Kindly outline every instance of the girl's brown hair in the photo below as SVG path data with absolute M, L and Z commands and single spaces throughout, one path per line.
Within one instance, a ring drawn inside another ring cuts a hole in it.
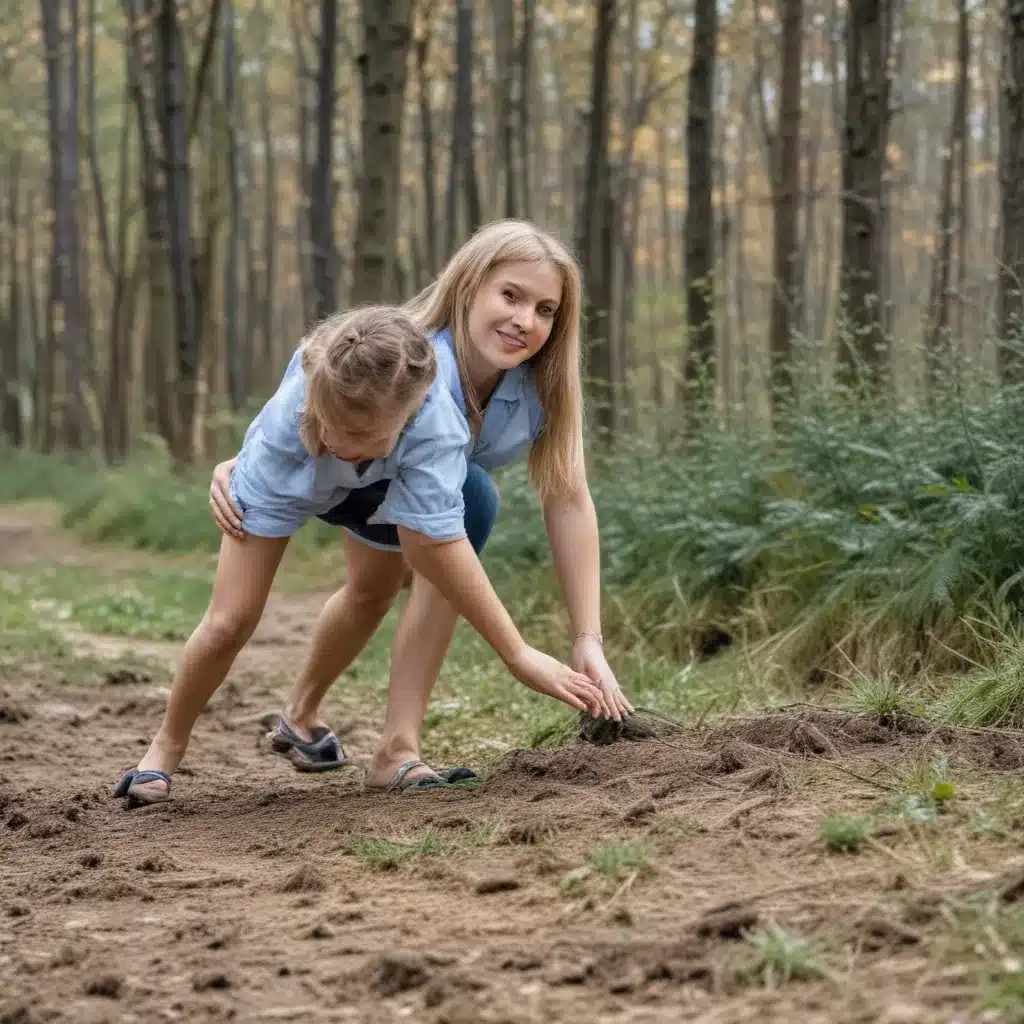
M 402 309 L 386 306 L 368 306 L 330 316 L 315 325 L 301 343 L 302 364 L 307 380 L 306 400 L 300 423 L 300 436 L 307 451 L 315 457 L 327 453 L 323 438 L 325 425 L 334 423 L 348 414 L 373 415 L 383 408 L 403 407 L 428 389 L 436 374 L 437 364 L 433 346 L 423 329 Z
M 480 403 L 469 381 L 467 366 L 472 343 L 468 333 L 469 309 L 482 283 L 498 266 L 519 262 L 550 262 L 559 272 L 564 286 L 549 339 L 531 361 L 537 389 L 545 415 L 545 426 L 528 459 L 529 478 L 542 497 L 570 494 L 584 478 L 582 387 L 580 373 L 581 272 L 574 258 L 560 241 L 527 221 L 503 220 L 484 226 L 463 245 L 450 260 L 436 281 L 403 307 L 427 331 L 450 327 L 462 385 L 471 422 L 478 425 L 481 417 Z

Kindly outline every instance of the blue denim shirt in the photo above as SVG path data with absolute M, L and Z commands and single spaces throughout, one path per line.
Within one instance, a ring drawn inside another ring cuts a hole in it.
M 533 442 L 539 437 L 545 422 L 544 412 L 535 384 L 532 368 L 525 363 L 505 372 L 485 410 L 481 432 L 475 443 L 470 439 L 466 452 L 468 458 L 489 471 L 526 456 Z M 433 340 L 439 363 L 439 376 L 444 379 L 464 419 L 468 416 L 450 329 L 438 331 Z
M 300 440 L 299 427 L 305 402 L 306 378 L 301 363 L 301 351 L 292 356 L 278 389 L 251 423 L 232 473 L 231 495 L 243 512 L 243 528 L 250 534 L 266 537 L 291 536 L 303 523 L 342 502 L 350 491 L 386 478 L 391 480 L 384 502 L 368 522 L 400 525 L 440 541 L 465 537 L 462 488 L 466 473 L 466 450 L 471 441 L 470 431 L 451 394 L 446 374 L 438 373 L 423 404 L 401 434 L 394 450 L 386 458 L 374 460 L 360 473 L 356 465 L 328 455 L 311 457 Z

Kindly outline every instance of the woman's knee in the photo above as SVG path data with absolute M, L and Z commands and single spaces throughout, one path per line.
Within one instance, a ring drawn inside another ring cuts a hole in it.
M 478 555 L 484 549 L 497 518 L 500 502 L 500 496 L 497 488 L 489 474 L 481 467 L 470 461 L 463 489 L 466 534 Z

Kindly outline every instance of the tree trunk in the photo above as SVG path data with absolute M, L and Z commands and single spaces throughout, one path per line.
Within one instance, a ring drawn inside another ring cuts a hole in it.
M 614 228 L 610 216 L 612 207 L 609 155 L 610 90 L 609 85 L 611 52 L 616 20 L 616 0 L 599 0 L 592 44 L 592 79 L 591 83 L 588 142 L 582 200 L 579 209 L 577 250 L 580 254 L 585 283 L 586 379 L 595 411 L 595 424 L 607 441 L 615 425 L 616 411 L 614 406 L 611 313 L 614 268 L 612 240 Z
M 320 0 L 321 23 L 319 39 L 318 94 L 316 112 L 316 155 L 310 178 L 310 233 L 312 253 L 313 314 L 318 321 L 335 311 L 338 259 L 334 236 L 334 193 L 331 171 L 332 165 L 333 127 L 336 90 L 336 66 L 338 7 L 337 0 Z
M 132 105 L 130 90 L 130 75 L 126 74 L 127 87 L 125 92 L 123 118 L 119 155 L 117 224 L 114 253 L 114 273 L 112 307 L 108 347 L 110 358 L 104 440 L 107 460 L 112 462 L 128 455 L 131 443 L 130 418 L 130 389 L 133 376 L 131 335 L 126 298 L 127 269 L 129 176 Z
M 103 262 L 108 275 L 112 278 L 114 274 L 114 258 L 111 244 L 106 203 L 99 158 L 97 133 L 95 59 L 96 0 L 88 0 L 87 13 L 87 101 L 89 122 L 88 129 L 88 151 L 96 208 L 97 225 Z
M 930 399 L 934 399 L 936 392 L 947 380 L 952 367 L 952 341 L 950 329 L 951 270 L 954 227 L 954 176 L 961 164 L 960 157 L 965 141 L 967 95 L 965 70 L 969 65 L 969 15 L 966 0 L 958 0 L 958 60 L 961 71 L 955 90 L 949 130 L 948 144 L 943 155 L 938 217 L 936 226 L 925 339 L 926 369 L 926 389 Z
M 148 300 L 147 319 L 148 337 L 144 348 L 146 389 L 145 393 L 152 401 L 157 427 L 169 448 L 173 449 L 178 431 L 177 386 L 174 357 L 174 309 L 172 295 L 166 177 L 159 145 L 159 126 L 155 125 L 143 80 L 143 71 L 148 67 L 151 79 L 157 78 L 153 66 L 158 60 L 153 31 L 146 32 L 138 23 L 136 0 L 124 0 L 128 24 L 128 82 L 136 110 L 138 124 L 142 187 L 146 226 L 146 273 Z
M 423 7 L 422 26 L 414 46 L 417 76 L 422 155 L 422 184 L 424 199 L 424 246 L 426 275 L 431 279 L 439 272 L 442 258 L 441 249 L 441 234 L 437 203 L 437 172 L 432 108 L 429 82 L 426 67 L 431 37 L 434 4 L 432 0 Z
M 176 346 L 178 428 L 172 453 L 179 469 L 192 461 L 192 429 L 201 361 L 198 306 L 194 274 L 193 243 L 190 226 L 191 204 L 190 170 L 186 120 L 186 68 L 182 35 L 178 17 L 176 0 L 161 0 L 155 27 L 158 33 L 160 118 L 167 172 L 167 205 L 169 228 L 171 275 L 174 295 L 174 317 Z
M 536 177 L 532 168 L 531 135 L 532 129 L 531 110 L 534 87 L 533 65 L 534 59 L 534 41 L 536 18 L 536 0 L 523 0 L 523 27 L 519 42 L 518 59 L 518 71 L 519 87 L 518 91 L 517 134 L 514 141 L 518 143 L 516 155 L 519 167 L 518 175 L 521 188 L 522 215 L 532 220 L 534 206 L 531 188 Z
M 695 0 L 692 61 L 689 76 L 686 139 L 688 180 L 685 237 L 685 266 L 688 336 L 684 365 L 686 431 L 689 436 L 712 415 L 714 405 L 716 371 L 715 362 L 714 283 L 713 278 L 715 259 L 713 197 L 714 95 L 718 24 L 717 0 Z
M 1005 0 L 1002 106 L 1004 111 L 1000 136 L 1001 224 L 1002 239 L 999 278 L 998 315 L 1002 341 L 999 351 L 999 369 L 1004 382 L 1018 383 L 1024 380 L 1024 0 Z
M 261 76 L 260 87 L 260 127 L 264 156 L 264 202 L 262 243 L 264 262 L 263 306 L 260 319 L 260 331 L 261 343 L 258 350 L 259 358 L 257 365 L 259 369 L 257 384 L 261 390 L 271 382 L 273 371 L 277 274 L 277 229 L 278 203 L 277 170 L 271 119 L 269 88 L 265 76 Z
M 224 65 L 224 103 L 226 119 L 229 208 L 226 258 L 224 268 L 224 320 L 230 402 L 233 412 L 239 412 L 244 404 L 247 386 L 241 336 L 238 323 L 240 310 L 239 297 L 238 258 L 240 227 L 239 143 L 236 123 L 239 108 L 236 102 L 236 87 L 237 65 L 234 22 L 235 12 L 233 0 L 225 0 L 223 7 L 224 29 L 223 57 Z
M 504 216 L 512 219 L 519 215 L 520 193 L 516 153 L 517 115 L 520 105 L 518 71 L 520 65 L 516 58 L 516 13 L 513 0 L 491 0 L 494 34 L 493 43 L 496 67 L 498 151 L 498 160 L 503 179 L 502 187 Z
M 459 196 L 463 197 L 466 216 L 465 233 L 471 235 L 481 223 L 482 217 L 475 156 L 472 65 L 474 45 L 473 14 L 473 0 L 457 0 L 456 45 L 456 94 L 453 112 L 452 155 L 448 187 L 446 219 L 446 259 L 457 247 L 459 235 L 458 210 Z
M 842 237 L 841 276 L 843 296 L 839 334 L 838 375 L 848 386 L 861 386 L 873 391 L 881 390 L 887 378 L 889 356 L 883 321 L 883 291 L 881 271 L 887 225 L 883 197 L 883 180 L 887 162 L 890 82 L 888 29 L 890 0 L 851 0 L 848 10 L 846 53 L 846 93 L 842 169 Z
M 9 166 L 7 234 L 8 296 L 6 321 L 0 316 L 0 413 L 0 433 L 13 447 L 23 444 L 23 427 L 21 357 L 21 325 L 18 240 L 20 236 L 21 151 L 16 150 L 12 153 Z
M 395 272 L 398 262 L 398 197 L 400 193 L 402 146 L 407 58 L 412 37 L 413 0 L 362 0 L 364 35 L 363 49 L 358 58 L 362 95 L 361 141 L 362 145 L 362 173 L 359 180 L 357 229 L 354 250 L 356 255 L 352 300 L 355 304 L 399 299 Z
M 81 449 L 86 442 L 82 400 L 81 377 L 84 354 L 78 213 L 77 208 L 79 158 L 78 83 L 78 17 L 77 0 L 42 0 L 42 20 L 48 83 L 51 174 L 52 233 L 49 326 L 56 363 L 56 378 L 51 393 L 57 420 L 46 437 L 51 442 L 58 436 L 67 449 Z M 65 8 L 69 23 L 66 32 L 62 24 Z
M 773 195 L 774 229 L 773 275 L 770 329 L 770 392 L 773 414 L 776 419 L 794 395 L 793 383 L 792 335 L 800 320 L 802 301 L 799 265 L 798 219 L 800 204 L 800 133 L 803 23 L 803 0 L 782 0 L 782 34 L 780 114 L 776 131 L 773 158 Z

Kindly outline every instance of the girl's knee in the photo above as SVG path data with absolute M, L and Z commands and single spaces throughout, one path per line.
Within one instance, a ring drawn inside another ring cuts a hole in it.
M 261 609 L 233 608 L 220 608 L 210 607 L 201 626 L 204 638 L 208 644 L 219 652 L 237 651 L 241 649 L 252 635 L 259 623 L 261 616 Z
M 497 488 L 489 474 L 481 467 L 470 461 L 463 489 L 465 509 L 465 525 L 467 536 L 478 555 L 486 544 L 497 517 L 500 504 L 500 496 Z
M 376 610 L 383 614 L 389 610 L 401 588 L 404 574 L 404 562 L 400 562 L 394 571 L 372 573 L 358 573 L 350 575 L 345 584 L 345 589 L 354 601 L 363 607 Z

